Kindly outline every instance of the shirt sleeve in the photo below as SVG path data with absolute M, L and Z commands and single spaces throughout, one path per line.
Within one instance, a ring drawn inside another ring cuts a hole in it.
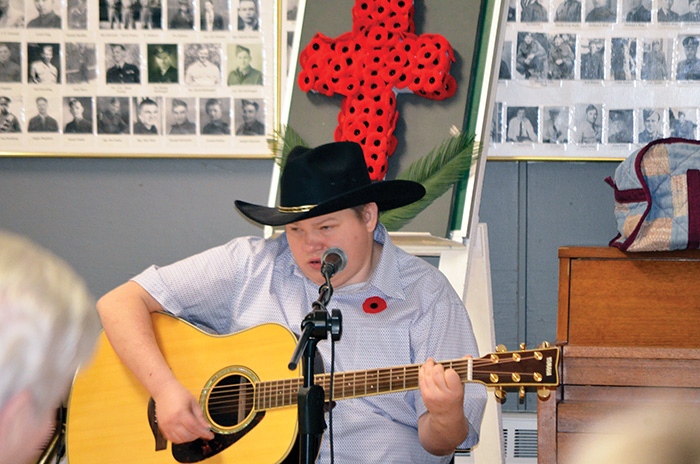
M 237 239 L 219 247 L 214 248 L 163 267 L 152 266 L 131 279 L 140 285 L 160 303 L 166 311 L 182 318 L 208 332 L 225 333 L 230 326 L 232 314 L 231 309 L 232 303 L 241 287 L 241 282 L 252 242 L 255 238 L 248 240 Z
M 430 282 L 434 296 L 431 305 L 427 305 L 412 326 L 410 332 L 411 342 L 415 363 L 422 363 L 432 356 L 437 362 L 463 358 L 466 354 L 478 359 L 479 353 L 472 327 L 466 309 L 446 278 L 440 274 Z M 485 387 L 479 383 L 465 383 L 464 403 L 463 407 L 465 416 L 469 423 L 469 434 L 465 441 L 457 447 L 463 449 L 471 448 L 478 442 L 481 422 L 487 398 Z M 415 405 L 417 418 L 428 411 L 418 390 L 415 394 Z

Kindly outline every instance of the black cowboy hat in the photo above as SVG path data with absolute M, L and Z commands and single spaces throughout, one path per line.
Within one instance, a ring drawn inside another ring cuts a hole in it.
M 271 226 L 279 226 L 365 204 L 374 201 L 378 206 L 379 211 L 389 210 L 415 202 L 424 196 L 426 190 L 420 183 L 404 180 L 396 180 L 372 182 L 369 177 L 361 146 L 354 142 L 334 142 L 310 149 L 299 145 L 290 151 L 280 181 L 280 201 L 278 207 L 265 207 L 238 200 L 234 203 L 241 213 L 252 220 L 261 224 Z

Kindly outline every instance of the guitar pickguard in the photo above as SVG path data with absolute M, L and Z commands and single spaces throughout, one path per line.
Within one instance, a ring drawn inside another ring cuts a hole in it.
M 209 458 L 219 453 L 232 445 L 244 436 L 258 424 L 265 417 L 265 411 L 255 413 L 253 420 L 243 429 L 237 432 L 229 434 L 216 434 L 214 439 L 207 441 L 200 439 L 188 443 L 180 444 L 173 444 L 172 449 L 173 456 L 178 462 L 185 463 L 190 463 L 199 462 Z

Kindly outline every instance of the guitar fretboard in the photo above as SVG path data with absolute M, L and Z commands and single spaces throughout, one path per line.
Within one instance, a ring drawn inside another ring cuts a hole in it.
M 336 373 L 333 376 L 333 400 L 337 400 L 419 389 L 419 371 L 421 364 L 396 367 Z M 246 387 L 255 389 L 255 409 L 264 410 L 292 406 L 297 404 L 297 396 L 299 388 L 303 385 L 303 379 L 299 378 L 261 382 Z M 452 368 L 456 370 L 463 382 L 472 381 L 472 359 L 462 359 L 450 361 L 441 362 L 445 369 Z M 319 374 L 314 376 L 314 382 L 324 389 L 326 401 L 330 401 L 330 374 Z

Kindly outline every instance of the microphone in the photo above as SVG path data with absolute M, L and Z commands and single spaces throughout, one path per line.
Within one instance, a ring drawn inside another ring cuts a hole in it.
M 348 260 L 346 253 L 341 249 L 337 247 L 331 247 L 324 252 L 322 256 L 322 261 L 321 272 L 323 276 L 329 278 L 341 271 L 346 267 Z

